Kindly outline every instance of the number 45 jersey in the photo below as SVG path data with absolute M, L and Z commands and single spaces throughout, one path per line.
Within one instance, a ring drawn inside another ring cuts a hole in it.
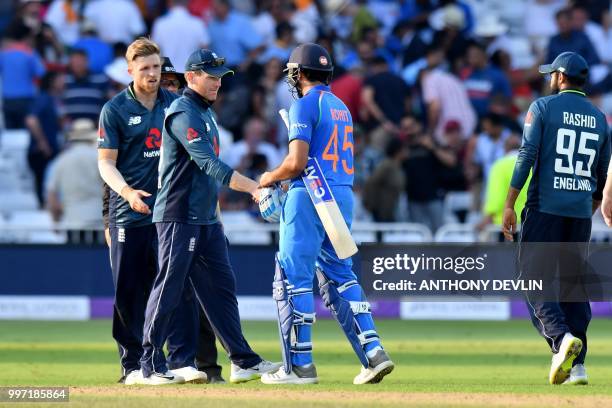
M 323 85 L 319 85 L 310 89 L 304 96 L 293 103 L 289 112 L 289 141 L 296 139 L 303 140 L 309 144 L 309 157 L 316 158 L 329 185 L 333 190 L 333 186 L 352 186 L 354 177 L 353 158 L 353 123 L 349 110 L 341 100 L 331 93 L 329 87 Z M 299 176 L 292 180 L 292 186 L 304 186 Z
M 519 189 L 523 186 L 532 166 L 533 173 L 528 191 L 526 207 L 542 212 L 562 216 L 578 218 L 592 218 L 592 199 L 601 200 L 610 158 L 610 135 L 605 115 L 592 105 L 583 92 L 572 90 L 564 90 L 557 94 L 541 98 L 532 103 L 526 116 L 522 143 L 511 183 L 512 187 Z

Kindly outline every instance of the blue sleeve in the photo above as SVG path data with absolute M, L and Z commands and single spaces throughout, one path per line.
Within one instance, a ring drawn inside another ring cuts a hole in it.
M 40 95 L 39 93 L 39 96 L 35 98 L 32 104 L 31 105 L 29 113 L 30 115 L 37 116 L 41 114 L 47 106 L 49 106 L 52 102 L 46 96 L 46 94 Z
M 190 114 L 187 112 L 178 112 L 166 118 L 164 126 L 166 127 L 167 133 L 174 137 L 186 150 L 198 167 L 208 175 L 224 185 L 228 185 L 234 170 L 219 159 L 215 153 L 213 143 L 203 126 L 203 121 L 196 115 Z
M 240 27 L 240 37 L 242 45 L 249 51 L 258 47 L 262 45 L 263 40 L 259 34 L 254 28 L 249 18 L 245 17 L 241 22 Z
M 108 101 L 102 108 L 99 119 L 98 142 L 98 149 L 119 149 L 120 143 L 120 136 L 121 130 L 117 120 L 117 115 L 111 107 Z
M 499 93 L 504 95 L 508 97 L 512 97 L 512 91 L 510 83 L 504 72 L 500 70 L 499 72 L 498 70 L 497 83 L 497 92 L 495 93 Z
M 537 154 L 539 150 L 543 129 L 543 115 L 537 102 L 533 102 L 530 107 L 525 120 L 522 143 L 515 166 L 511 182 L 511 186 L 521 191 L 535 162 Z
M 45 73 L 46 69 L 43 62 L 36 52 L 33 55 L 33 72 L 34 76 L 38 78 L 42 77 Z
M 318 102 L 319 98 L 302 98 L 294 102 L 291 107 L 289 113 L 289 130 L 288 137 L 290 142 L 295 139 L 302 140 L 309 144 L 315 127 L 316 127 L 319 116 L 319 109 Z
M 604 140 L 600 149 L 599 156 L 596 173 L 597 175 L 597 190 L 593 193 L 592 198 L 597 201 L 601 201 L 603 197 L 603 191 L 606 181 L 611 152 L 611 136 L 610 131 L 606 122 L 604 122 Z

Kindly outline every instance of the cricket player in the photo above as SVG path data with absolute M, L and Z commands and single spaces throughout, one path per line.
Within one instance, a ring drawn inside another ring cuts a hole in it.
M 100 117 L 98 146 L 99 170 L 102 177 L 110 188 L 108 217 L 110 237 L 110 254 L 115 290 L 115 299 L 113 319 L 113 336 L 118 343 L 123 375 L 120 382 L 130 385 L 141 382 L 140 359 L 143 353 L 142 342 L 146 303 L 157 271 L 157 236 L 150 211 L 155 195 L 164 113 L 177 96 L 160 88 L 161 63 L 158 45 L 142 37 L 134 42 L 127 49 L 128 71 L 133 78 L 133 82 L 104 105 Z M 179 323 L 181 332 L 170 340 L 171 360 L 180 374 L 174 379 L 178 382 L 206 382 L 206 375 L 194 368 L 195 351 L 197 347 L 197 309 L 194 305 L 193 295 L 186 291 L 178 315 L 193 325 Z
M 263 360 L 251 348 L 242 334 L 235 289 L 235 278 L 229 261 L 227 244 L 217 209 L 217 182 L 226 185 L 235 190 L 250 193 L 255 199 L 259 195 L 257 183 L 233 170 L 219 159 L 219 134 L 211 107 L 217 97 L 222 77 L 232 71 L 223 65 L 225 60 L 209 50 L 202 49 L 194 52 L 188 59 L 185 66 L 187 86 L 181 97 L 174 101 L 167 111 L 163 129 L 162 154 L 159 170 L 159 189 L 153 213 L 153 220 L 156 224 L 159 243 L 159 272 L 156 278 L 147 304 L 141 364 L 143 383 L 172 383 L 175 376 L 168 369 L 163 349 L 169 330 L 169 322 L 181 301 L 181 294 L 186 284 L 191 287 L 224 347 L 228 351 L 231 364 L 230 382 L 238 383 L 260 378 L 262 374 L 277 369 L 281 364 Z
M 503 217 L 503 230 L 507 240 L 512 240 L 512 234 L 516 229 L 515 201 L 525 183 L 531 168 L 533 171 L 522 216 L 520 268 L 522 274 L 534 269 L 569 269 L 575 276 L 583 268 L 587 253 L 587 244 L 576 245 L 577 253 L 564 249 L 555 260 L 527 256 L 533 246 L 524 243 L 543 242 L 564 242 L 587 243 L 590 239 L 592 215 L 600 203 L 610 156 L 610 135 L 604 114 L 591 104 L 582 89 L 588 77 L 589 68 L 583 57 L 573 52 L 563 52 L 551 64 L 540 66 L 540 73 L 551 74 L 550 87 L 554 94 L 539 99 L 532 103 L 526 116 L 522 142 L 508 194 Z M 587 384 L 588 380 L 584 364 L 587 348 L 586 334 L 591 315 L 589 301 L 575 302 L 532 300 L 527 296 L 528 307 L 534 326 L 545 339 L 553 352 L 549 380 L 550 384 Z
M 368 303 L 353 271 L 351 258 L 340 260 L 328 238 L 300 175 L 305 168 L 309 156 L 317 159 L 347 225 L 351 225 L 353 209 L 353 125 L 350 112 L 342 101 L 330 92 L 329 83 L 333 70 L 332 61 L 327 51 L 317 44 L 307 43 L 298 46 L 292 53 L 286 69 L 289 86 L 300 97 L 291 106 L 289 114 L 289 152 L 279 167 L 262 175 L 260 185 L 265 188 L 283 180 L 291 180 L 281 217 L 279 248 L 275 278 L 275 294 L 279 293 L 283 299 L 277 299 L 279 314 L 287 324 L 279 323 L 284 365 L 277 371 L 261 377 L 264 384 L 302 384 L 317 383 L 318 379 L 312 356 L 311 327 L 315 320 L 312 278 L 316 268 L 322 297 L 330 308 L 340 311 L 336 316 L 363 365 L 361 372 L 354 379 L 354 384 L 377 383 L 395 367 L 380 344 Z

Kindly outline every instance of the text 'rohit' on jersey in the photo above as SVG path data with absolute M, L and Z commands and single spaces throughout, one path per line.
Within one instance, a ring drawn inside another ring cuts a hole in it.
M 143 199 L 151 208 L 154 203 L 156 190 L 157 174 L 162 138 L 162 132 L 165 112 L 177 95 L 162 89 L 158 90 L 158 97 L 151 112 L 137 100 L 131 86 L 115 96 L 104 105 L 100 115 L 98 142 L 98 149 L 114 149 L 118 150 L 116 166 L 128 185 L 135 189 L 144 190 L 152 195 Z M 128 202 L 115 192 L 111 190 L 109 205 L 109 224 L 113 226 L 130 227 L 145 225 L 151 223 L 151 215 L 142 214 L 132 210 Z
M 289 142 L 295 139 L 303 140 L 309 144 L 309 157 L 316 158 L 330 187 L 343 185 L 352 187 L 354 177 L 353 156 L 354 152 L 353 131 L 353 124 L 351 115 L 345 104 L 331 92 L 328 86 L 318 85 L 309 90 L 304 96 L 293 103 L 289 112 Z M 292 185 L 297 186 L 304 184 L 299 176 L 292 180 Z

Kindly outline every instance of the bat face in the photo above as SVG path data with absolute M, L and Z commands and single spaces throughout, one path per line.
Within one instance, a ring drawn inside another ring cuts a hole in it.
M 334 201 L 333 197 L 316 159 L 309 158 L 305 169 L 302 176 L 306 186 L 313 198 L 313 202 L 315 205 L 321 202 L 329 202 Z

